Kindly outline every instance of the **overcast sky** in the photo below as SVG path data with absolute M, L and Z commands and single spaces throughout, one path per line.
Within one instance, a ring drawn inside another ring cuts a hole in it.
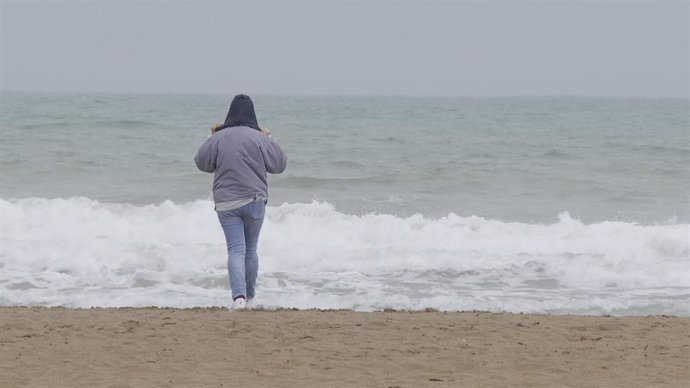
M 172 92 L 276 94 L 348 94 L 497 96 L 510 95 L 664 96 L 687 97 L 689 86 L 689 2 L 579 2 L 553 1 L 512 3 L 508 2 L 373 2 L 182 2 L 22 2 L 1 0 L 0 88 L 4 91 L 93 92 Z

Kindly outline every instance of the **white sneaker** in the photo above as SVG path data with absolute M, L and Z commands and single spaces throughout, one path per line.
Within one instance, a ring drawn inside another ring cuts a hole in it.
M 232 304 L 232 310 L 244 309 L 246 306 L 246 302 L 245 298 L 241 297 L 240 297 L 236 299 L 235 299 Z
M 246 308 L 249 309 L 253 309 L 255 307 L 255 303 L 254 298 L 249 298 L 246 302 Z

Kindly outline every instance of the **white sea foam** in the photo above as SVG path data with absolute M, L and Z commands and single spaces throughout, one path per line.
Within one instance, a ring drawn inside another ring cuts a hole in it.
M 588 314 L 667 314 L 690 315 L 690 224 L 641 225 L 619 222 L 584 224 L 563 212 L 556 223 L 546 225 L 502 222 L 478 217 L 459 217 L 453 214 L 435 220 L 418 215 L 405 218 L 382 214 L 350 215 L 338 212 L 329 203 L 288 203 L 268 208 L 260 244 L 259 303 L 267 307 L 330 308 L 352 308 L 363 311 L 387 308 L 409 309 L 474 310 L 583 313 Z M 168 202 L 146 206 L 102 203 L 85 198 L 55 199 L 0 200 L 0 305 L 33 305 L 81 307 L 144 306 L 148 305 L 181 307 L 227 305 L 229 298 L 224 237 L 209 201 L 203 200 L 182 204 Z

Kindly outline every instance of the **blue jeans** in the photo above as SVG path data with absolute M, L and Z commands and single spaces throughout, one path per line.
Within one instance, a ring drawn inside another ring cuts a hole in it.
M 265 212 L 265 202 L 259 199 L 237 209 L 218 212 L 218 217 L 226 238 L 228 257 L 228 268 L 230 284 L 233 299 L 242 296 L 246 298 L 254 298 L 258 269 L 258 261 L 257 248 L 260 231 L 262 226 Z

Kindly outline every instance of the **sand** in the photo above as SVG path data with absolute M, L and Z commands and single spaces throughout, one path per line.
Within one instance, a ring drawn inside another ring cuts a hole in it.
M 232 312 L 222 309 L 163 309 L 155 308 L 87 309 L 0 307 L 0 386 L 5 387 L 205 387 L 473 387 L 477 386 L 600 387 L 690 387 L 690 318 L 666 317 L 596 317 L 477 313 L 310 311 L 252 311 Z

